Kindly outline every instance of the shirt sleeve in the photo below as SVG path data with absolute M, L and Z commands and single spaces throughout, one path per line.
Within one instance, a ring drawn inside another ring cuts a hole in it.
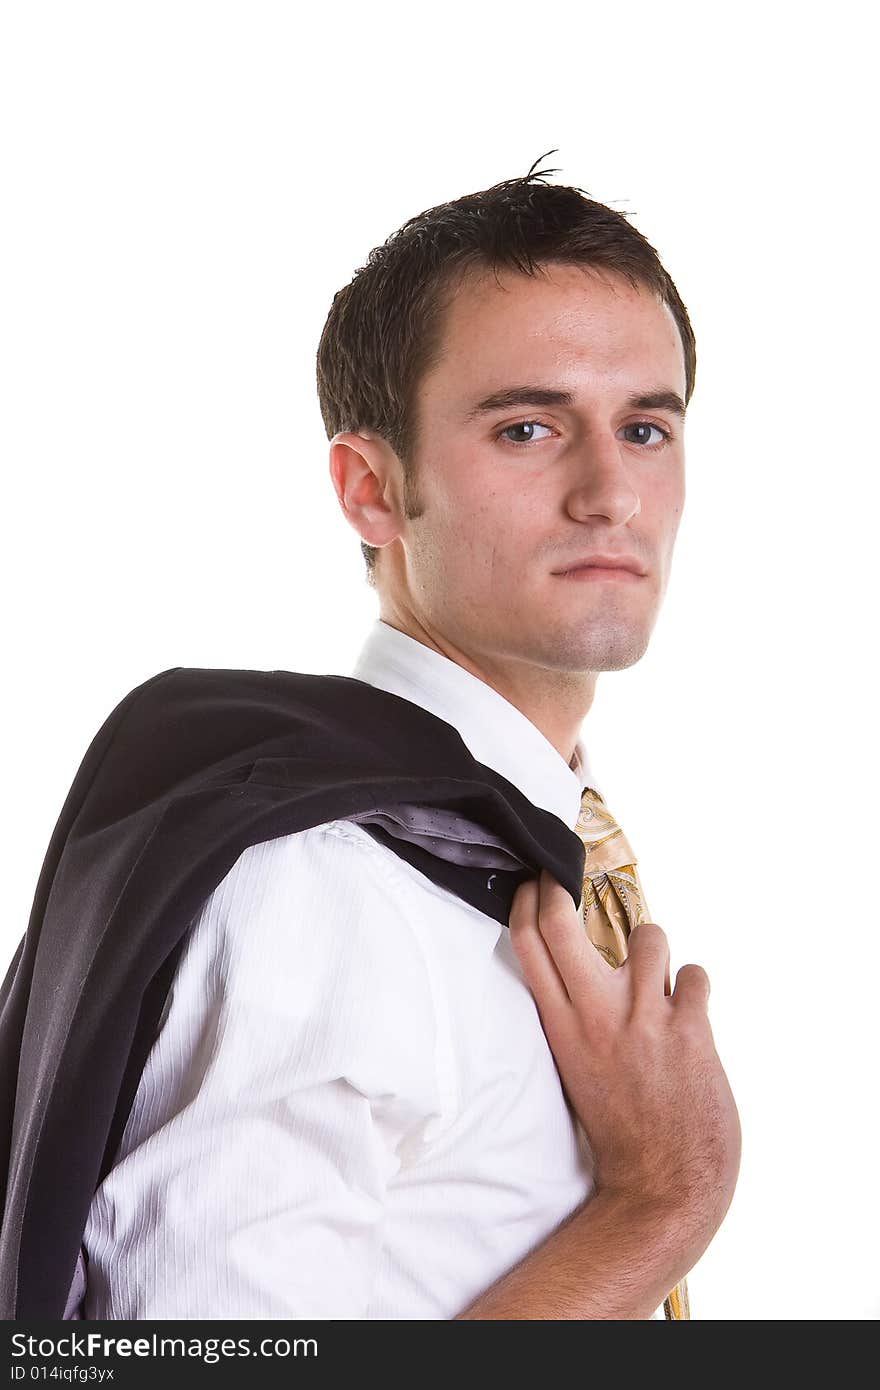
M 430 979 L 407 906 L 407 882 L 394 855 L 353 826 L 335 823 L 250 847 L 210 897 L 191 930 L 175 975 L 165 1022 L 151 1051 L 114 1165 L 95 1195 L 84 1239 L 89 1263 L 85 1316 L 91 1318 L 368 1318 L 388 1184 L 438 1108 L 434 1007 Z

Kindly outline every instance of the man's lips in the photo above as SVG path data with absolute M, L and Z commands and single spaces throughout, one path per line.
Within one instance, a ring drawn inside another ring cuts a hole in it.
M 635 578 L 644 577 L 646 573 L 639 562 L 631 557 L 598 555 L 574 562 L 569 568 L 554 573 L 567 577 L 600 578 Z
M 626 581 L 636 581 L 645 576 L 623 567 L 610 567 L 590 566 L 558 573 L 555 577 L 562 577 L 577 581 L 584 581 L 588 582 L 605 581 L 619 582 Z

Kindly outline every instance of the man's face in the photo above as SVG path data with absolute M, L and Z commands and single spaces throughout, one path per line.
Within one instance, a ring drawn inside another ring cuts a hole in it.
M 628 668 L 645 653 L 666 587 L 685 496 L 683 420 L 668 403 L 634 407 L 629 398 L 672 392 L 684 401 L 686 368 L 678 329 L 670 310 L 645 289 L 634 290 L 624 278 L 555 263 L 537 278 L 510 272 L 469 274 L 446 315 L 441 359 L 425 376 L 418 391 L 417 514 L 380 560 L 395 604 L 409 610 L 423 627 L 479 661 L 515 660 L 563 673 Z M 575 579 L 558 573 L 596 554 L 633 558 L 644 574 Z M 521 386 L 570 393 L 571 404 L 543 403 Z M 477 409 L 488 396 L 517 388 L 517 400 L 488 409 Z

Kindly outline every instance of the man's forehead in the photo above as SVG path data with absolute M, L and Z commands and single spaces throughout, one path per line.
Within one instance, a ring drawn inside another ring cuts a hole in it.
M 619 275 L 598 275 L 579 266 L 555 266 L 547 267 L 550 280 L 513 271 L 499 271 L 500 287 L 490 269 L 470 274 L 462 283 L 446 312 L 441 353 L 423 384 L 429 393 L 468 399 L 472 408 L 479 408 L 483 399 L 523 381 L 574 379 L 582 372 L 635 374 L 639 387 L 659 373 L 667 379 L 670 393 L 684 387 L 684 354 L 678 327 L 669 308 L 649 287 L 635 289 Z
M 558 306 L 567 305 L 571 313 L 595 304 L 618 300 L 634 303 L 659 303 L 656 294 L 649 286 L 632 282 L 621 272 L 606 267 L 555 262 L 536 263 L 532 273 L 509 266 L 470 265 L 460 270 L 449 284 L 446 295 L 447 311 L 461 316 L 478 312 L 510 313 L 539 301 Z

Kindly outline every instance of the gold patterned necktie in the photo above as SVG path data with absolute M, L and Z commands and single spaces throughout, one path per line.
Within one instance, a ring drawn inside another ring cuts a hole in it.
M 585 862 L 581 911 L 587 935 L 611 966 L 618 967 L 627 956 L 627 940 L 632 927 L 650 919 L 633 852 L 621 829 L 608 810 L 603 797 L 591 787 L 585 787 L 582 794 L 581 807 L 575 830 L 585 847 Z M 666 1320 L 690 1320 L 690 1310 L 686 1279 L 681 1279 L 662 1303 Z

